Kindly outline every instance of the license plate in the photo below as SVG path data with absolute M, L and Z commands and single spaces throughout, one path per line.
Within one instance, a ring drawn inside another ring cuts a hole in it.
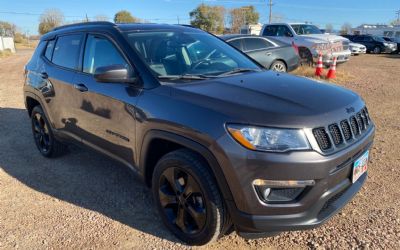
M 369 151 L 367 151 L 359 158 L 354 162 L 352 176 L 352 183 L 355 183 L 366 171 L 367 173 L 367 168 L 369 155 Z

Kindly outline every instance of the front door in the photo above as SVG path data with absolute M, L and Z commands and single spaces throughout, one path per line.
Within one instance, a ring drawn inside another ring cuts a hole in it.
M 97 82 L 94 77 L 97 68 L 112 65 L 123 65 L 128 68 L 132 68 L 131 67 L 115 43 L 106 37 L 93 34 L 88 34 L 84 51 L 82 72 L 77 74 L 75 84 L 82 88 L 81 97 L 81 102 L 79 105 L 79 118 L 82 138 L 83 142 L 115 158 L 131 165 L 134 165 L 135 143 L 135 120 L 134 109 L 140 90 L 129 84 L 125 83 L 109 83 Z

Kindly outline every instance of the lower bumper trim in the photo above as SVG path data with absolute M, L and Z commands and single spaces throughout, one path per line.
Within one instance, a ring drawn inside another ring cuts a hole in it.
M 367 178 L 367 174 L 363 174 L 358 181 L 353 184 L 348 179 L 344 182 L 333 189 L 326 192 L 316 204 L 310 209 L 299 214 L 277 215 L 251 215 L 238 211 L 231 213 L 236 229 L 239 234 L 254 234 L 253 238 L 264 233 L 267 237 L 269 233 L 276 234 L 277 232 L 288 231 L 292 231 L 310 229 L 320 226 L 340 211 L 355 195 L 361 188 Z

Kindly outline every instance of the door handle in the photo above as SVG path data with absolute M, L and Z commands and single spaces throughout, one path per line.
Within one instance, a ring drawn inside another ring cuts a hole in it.
M 267 56 L 271 56 L 273 54 L 271 52 L 267 52 L 266 54 Z
M 83 84 L 74 84 L 74 88 L 80 91 L 80 92 L 84 92 L 88 91 L 88 88 Z
M 45 72 L 43 72 L 40 74 L 43 79 L 48 79 L 48 74 Z

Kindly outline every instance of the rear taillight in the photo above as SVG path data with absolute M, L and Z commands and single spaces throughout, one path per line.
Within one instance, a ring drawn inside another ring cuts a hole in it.
M 296 54 L 299 55 L 299 48 L 298 47 L 294 42 L 293 40 L 292 45 L 293 49 L 294 49 Z

